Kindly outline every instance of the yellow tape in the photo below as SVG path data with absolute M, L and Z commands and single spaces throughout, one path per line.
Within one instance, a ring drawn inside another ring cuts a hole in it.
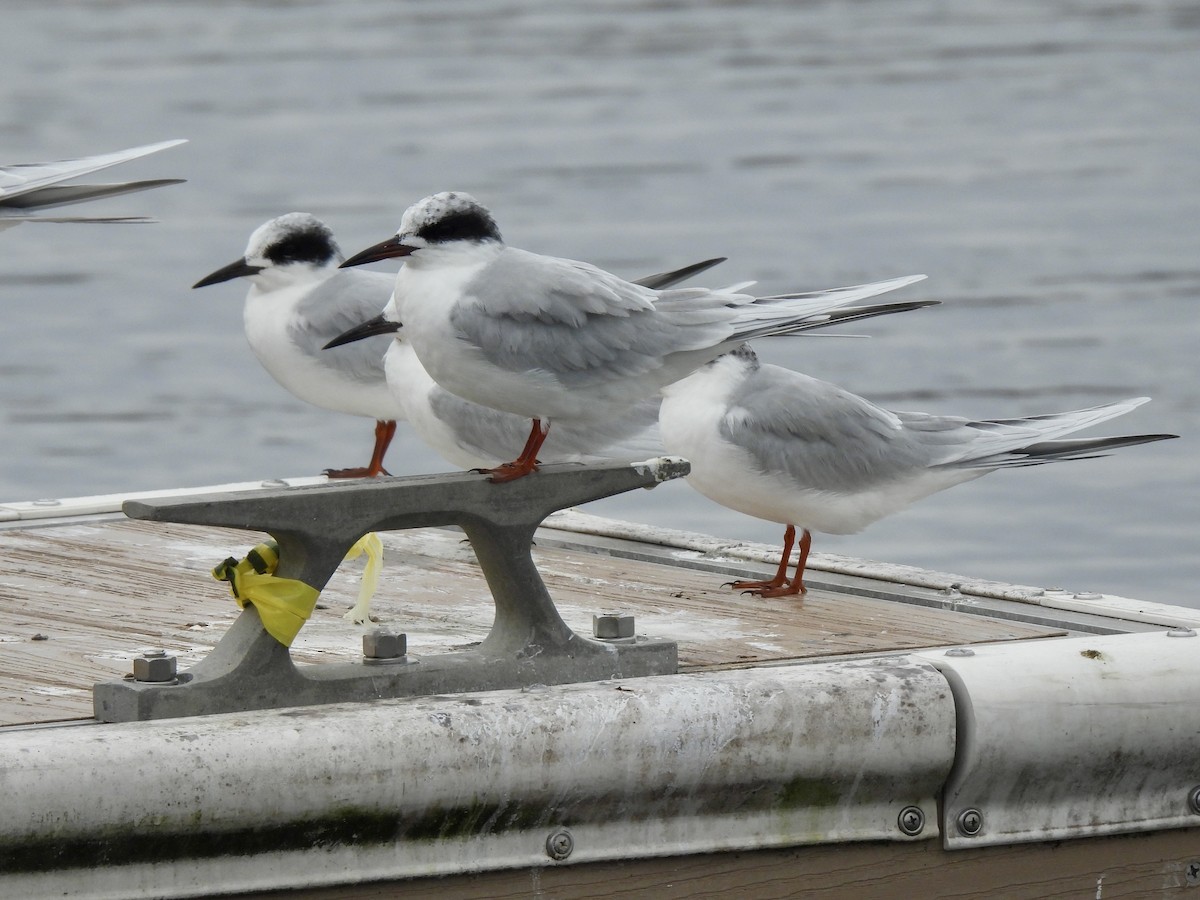
M 355 544 L 346 555 L 345 560 L 352 560 L 365 553 L 367 557 L 356 604 L 343 617 L 357 624 L 362 624 L 370 621 L 370 602 L 376 590 L 382 566 L 383 546 L 377 535 L 369 532 Z
M 215 579 L 228 582 L 233 596 L 241 609 L 249 603 L 254 605 L 268 633 L 285 646 L 289 647 L 315 608 L 320 591 L 298 580 L 276 577 L 274 573 L 278 565 L 278 545 L 271 541 L 256 546 L 240 561 L 230 557 L 213 569 L 212 574 Z M 360 588 L 359 605 L 368 605 L 376 587 L 382 564 L 382 545 L 377 535 L 369 532 L 351 548 L 346 558 L 352 559 L 366 552 L 368 560 Z

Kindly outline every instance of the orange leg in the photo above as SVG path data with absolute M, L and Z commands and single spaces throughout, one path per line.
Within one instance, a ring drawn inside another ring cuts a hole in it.
M 788 562 L 795 539 L 795 527 L 789 524 L 785 531 L 784 546 L 779 567 L 774 578 L 770 581 L 757 581 L 736 582 L 731 586 L 736 590 L 743 590 L 765 598 L 797 595 L 806 593 L 803 576 L 811 546 L 811 533 L 806 529 L 802 529 L 795 574 L 789 581 L 787 577 Z
M 733 590 L 756 592 L 778 588 L 785 584 L 786 580 L 788 564 L 795 537 L 795 527 L 789 524 L 785 529 L 784 544 L 780 562 L 777 571 L 772 579 L 765 581 L 737 581 L 730 584 Z
M 375 423 L 375 442 L 370 464 L 366 467 L 359 467 L 343 469 L 328 469 L 323 472 L 328 478 L 344 478 L 375 477 L 381 474 L 390 475 L 382 466 L 384 456 L 396 431 L 396 422 L 380 420 Z
M 515 460 L 490 469 L 475 470 L 483 474 L 489 474 L 491 483 L 505 483 L 530 474 L 538 468 L 537 455 L 548 435 L 549 423 L 543 428 L 541 419 L 533 419 L 530 433 L 524 448 Z

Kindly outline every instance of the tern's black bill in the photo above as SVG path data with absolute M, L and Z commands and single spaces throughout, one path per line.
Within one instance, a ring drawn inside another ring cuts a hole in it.
M 406 256 L 412 253 L 417 248 L 401 243 L 398 235 L 365 249 L 355 254 L 340 264 L 341 268 L 361 265 L 386 259 Z
M 397 332 L 402 328 L 401 323 L 389 320 L 381 314 L 376 317 L 346 331 L 334 338 L 324 345 L 323 349 L 329 349 L 377 335 Z
M 224 282 L 236 278 L 254 275 L 262 271 L 263 267 L 248 264 L 244 258 L 235 261 L 209 274 L 193 285 L 193 289 Z

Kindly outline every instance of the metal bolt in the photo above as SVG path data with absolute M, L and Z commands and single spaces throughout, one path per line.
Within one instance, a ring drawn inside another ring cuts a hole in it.
M 957 818 L 956 822 L 959 832 L 965 836 L 972 837 L 980 833 L 982 829 L 983 821 L 982 813 L 977 809 L 973 808 L 969 808 L 962 811 Z
M 1195 886 L 1200 885 L 1200 861 L 1192 861 L 1185 866 L 1185 880 L 1188 886 Z
M 1194 788 L 1189 792 L 1188 799 L 1188 803 L 1191 810 L 1194 814 L 1200 815 L 1200 786 Z
M 1184 637 L 1197 637 L 1197 632 L 1193 629 L 1185 627 L 1174 627 L 1167 631 L 1167 636 L 1179 638 Z
M 1092 601 L 1102 599 L 1102 594 L 1095 592 L 1078 592 L 1074 594 L 1074 599 Z
M 569 831 L 564 828 L 551 833 L 546 840 L 546 851 L 549 857 L 556 860 L 563 860 L 569 857 L 573 850 L 574 843 L 573 838 Z
M 634 616 L 630 614 L 614 612 L 593 615 L 593 633 L 596 638 L 602 640 L 613 640 L 635 637 L 635 623 Z
M 368 660 L 398 660 L 406 655 L 407 649 L 407 638 L 406 633 L 398 633 L 383 629 L 374 629 L 362 635 L 363 656 Z
M 165 650 L 146 651 L 142 656 L 135 658 L 133 662 L 133 676 L 135 681 L 150 683 L 167 683 L 176 680 L 177 660 L 173 655 L 168 655 Z
M 916 806 L 907 806 L 902 809 L 898 818 L 899 829 L 907 836 L 916 836 L 923 830 L 925 822 L 925 816 L 922 810 Z
M 944 655 L 948 657 L 972 657 L 975 655 L 975 651 L 970 648 L 952 648 L 945 651 Z

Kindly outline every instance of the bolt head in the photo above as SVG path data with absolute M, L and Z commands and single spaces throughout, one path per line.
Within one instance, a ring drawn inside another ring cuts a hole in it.
M 898 817 L 898 826 L 904 835 L 913 836 L 920 834 L 924 827 L 925 821 L 925 814 L 918 806 L 908 806 L 902 809 Z
M 142 656 L 135 658 L 133 662 L 133 675 L 135 680 L 139 682 L 156 683 L 164 683 L 174 681 L 176 677 L 177 667 L 176 657 L 168 655 L 163 651 L 153 651 Z
M 548 837 L 546 843 L 546 851 L 549 857 L 556 860 L 564 860 L 572 854 L 574 844 L 573 838 L 569 831 L 564 828 L 551 833 Z
M 593 633 L 596 638 L 602 640 L 609 640 L 631 638 L 635 636 L 635 623 L 634 616 L 630 614 L 612 612 L 593 615 Z
M 972 808 L 968 808 L 960 813 L 957 819 L 957 825 L 959 832 L 965 836 L 972 837 L 980 833 L 982 829 L 983 821 L 982 814 L 978 809 Z
M 1185 867 L 1185 879 L 1188 886 L 1195 886 L 1200 885 L 1200 861 L 1191 861 Z
M 363 656 L 369 659 L 395 659 L 406 655 L 407 637 L 405 633 L 397 633 L 382 629 L 374 629 L 363 635 Z
M 1190 791 L 1188 797 L 1188 802 L 1190 810 L 1194 814 L 1200 815 L 1200 786 L 1197 786 Z

